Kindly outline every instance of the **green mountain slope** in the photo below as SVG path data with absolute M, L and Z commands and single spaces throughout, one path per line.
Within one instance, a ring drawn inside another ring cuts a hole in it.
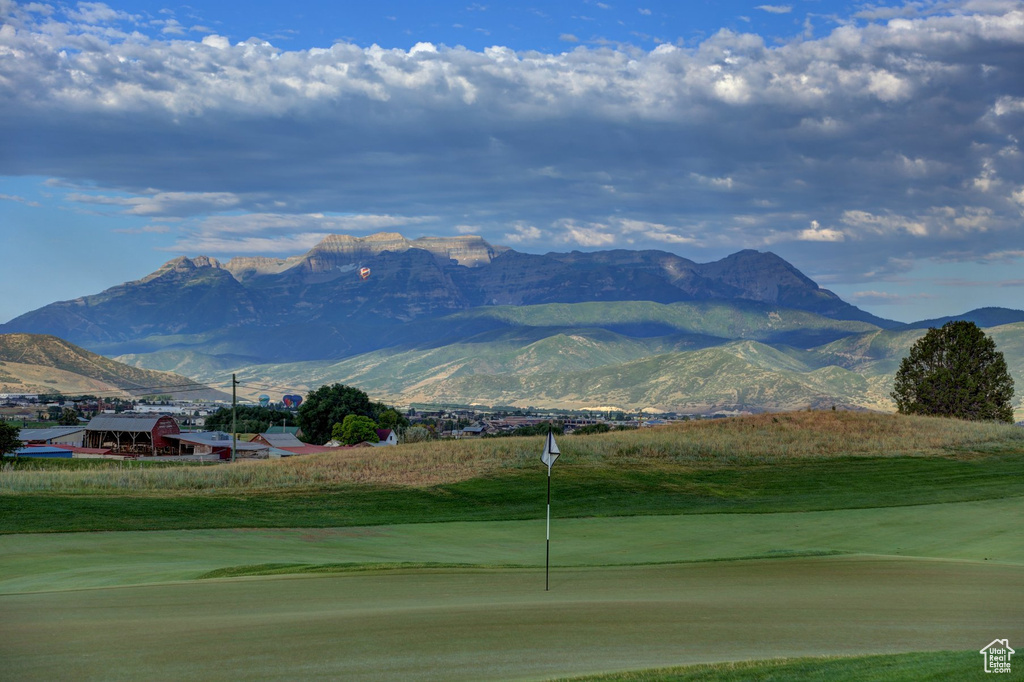
M 694 411 L 788 409 L 836 406 L 882 410 L 895 409 L 888 394 L 899 362 L 925 330 L 884 331 L 862 322 L 839 322 L 800 311 L 719 304 L 670 304 L 609 302 L 476 309 L 447 318 L 454 330 L 481 318 L 496 319 L 507 325 L 453 342 L 416 347 L 388 348 L 331 362 L 248 364 L 242 358 L 198 357 L 167 352 L 120 359 L 141 365 L 186 370 L 195 379 L 221 382 L 233 370 L 245 384 L 279 387 L 282 392 L 301 392 L 325 383 L 340 382 L 360 387 L 378 399 L 399 404 L 442 403 L 552 407 L 618 407 Z M 1024 322 L 987 329 L 1005 356 L 1017 384 L 1018 406 L 1024 396 Z M 798 348 L 776 342 L 766 343 L 751 337 L 777 338 L 789 334 L 802 339 L 807 328 L 849 335 L 819 346 Z M 649 337 L 617 333 L 609 328 L 639 333 L 658 329 L 671 333 Z
M 810 312 L 751 302 L 683 302 L 664 304 L 647 301 L 627 301 L 523 306 L 496 306 L 480 307 L 450 316 L 445 320 L 456 325 L 467 320 L 496 320 L 512 326 L 541 327 L 598 327 L 635 336 L 651 336 L 669 333 L 701 334 L 727 339 L 752 339 L 810 346 L 848 335 L 878 330 L 876 325 L 866 322 L 833 319 Z

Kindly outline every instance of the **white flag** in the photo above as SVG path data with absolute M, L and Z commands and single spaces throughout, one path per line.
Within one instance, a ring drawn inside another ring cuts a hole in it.
M 553 437 L 553 433 L 549 431 L 541 458 L 543 463 L 550 469 L 553 464 L 560 454 L 558 447 Z

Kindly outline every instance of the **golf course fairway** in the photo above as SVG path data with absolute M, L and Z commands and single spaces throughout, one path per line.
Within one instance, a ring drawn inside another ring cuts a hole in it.
M 1020 516 L 1021 497 L 972 502 L 824 512 L 563 519 L 554 525 L 551 591 L 544 592 L 542 525 L 534 521 L 426 524 L 335 529 L 222 530 L 10 535 L 0 537 L 0 647 L 8 679 L 528 679 L 742 659 L 978 649 L 997 637 L 1024 642 L 1024 545 L 1019 524 L 992 523 Z M 231 569 L 242 577 L 208 578 Z M 325 572 L 288 575 L 289 569 Z M 259 575 L 276 569 L 285 575 Z
M 241 578 L 117 588 L 2 596 L 4 661 L 10 679 L 542 679 L 549 676 L 751 658 L 979 648 L 996 637 L 1020 638 L 1024 612 L 1024 572 L 1019 567 L 953 561 L 856 557 L 821 557 L 632 567 L 564 569 L 555 573 L 550 593 L 543 590 L 542 573 L 523 569 L 418 569 L 320 576 Z
M 545 590 L 545 472 L 538 467 L 539 438 L 441 442 L 210 467 L 81 462 L 26 462 L 0 467 L 0 680 L 550 680 L 596 675 L 595 682 L 790 680 L 900 682 L 988 679 L 980 650 L 998 639 L 1020 652 L 1024 637 L 1024 430 L 1012 426 L 829 410 L 699 421 L 643 430 L 563 437 L 552 498 L 550 590 Z M 1016 658 L 1006 681 L 1024 676 L 1024 658 Z

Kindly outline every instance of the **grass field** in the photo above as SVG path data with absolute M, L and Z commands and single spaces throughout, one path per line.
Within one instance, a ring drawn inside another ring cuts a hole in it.
M 803 680 L 807 682 L 828 682 L 845 679 L 870 679 L 876 682 L 945 682 L 952 679 L 958 680 L 983 679 L 977 668 L 976 652 L 925 652 L 921 653 L 839 657 L 811 657 L 762 661 L 707 664 L 582 677 L 562 678 L 556 682 L 771 682 L 786 680 Z
M 0 472 L 0 649 L 1 679 L 551 679 L 593 674 L 604 680 L 970 679 L 984 676 L 979 649 L 997 637 L 1024 643 L 1024 438 L 1012 428 L 859 415 L 799 413 L 641 433 L 562 439 L 564 456 L 554 467 L 551 591 L 544 592 L 544 469 L 536 463 L 540 445 L 530 438 L 449 445 L 435 453 L 394 447 L 376 469 L 397 476 L 360 482 L 344 474 L 317 474 L 319 482 L 297 484 L 282 469 L 220 488 L 184 488 L 174 474 L 189 467 L 166 467 L 142 487 L 110 485 L 126 471 L 105 466 Z M 434 467 L 437 460 L 469 462 L 470 477 Z M 196 477 L 227 467 L 194 468 Z M 447 471 L 439 482 L 422 471 Z M 418 453 L 425 461 L 399 464 Z M 331 469 L 311 459 L 303 466 Z

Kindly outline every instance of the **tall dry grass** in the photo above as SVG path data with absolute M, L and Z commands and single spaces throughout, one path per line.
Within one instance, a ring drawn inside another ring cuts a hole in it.
M 718 420 L 702 420 L 643 430 L 559 438 L 563 466 L 678 465 L 707 468 L 743 464 L 768 464 L 802 458 L 825 458 L 849 456 L 916 456 L 977 457 L 996 451 L 1024 452 L 1024 430 L 1012 426 L 923 417 L 826 411 L 773 414 Z M 244 461 L 216 467 L 154 467 L 130 462 L 114 469 L 18 471 L 0 471 L 0 494 L 35 493 L 152 493 L 255 492 L 324 489 L 342 485 L 367 484 L 424 487 L 460 481 L 503 471 L 539 466 L 542 437 L 431 442 L 383 448 L 366 448 L 278 460 Z

